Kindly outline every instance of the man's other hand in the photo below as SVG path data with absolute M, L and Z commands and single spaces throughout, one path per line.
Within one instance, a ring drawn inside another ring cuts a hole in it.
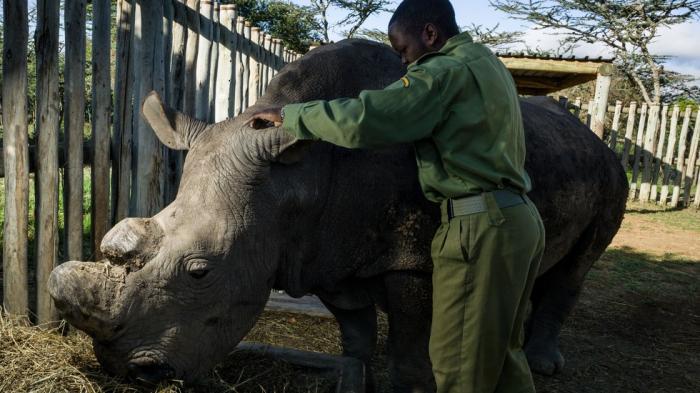
M 270 107 L 272 108 L 267 108 L 254 113 L 251 118 L 250 126 L 255 129 L 262 129 L 272 127 L 277 127 L 281 126 L 283 121 L 281 113 L 282 107 Z

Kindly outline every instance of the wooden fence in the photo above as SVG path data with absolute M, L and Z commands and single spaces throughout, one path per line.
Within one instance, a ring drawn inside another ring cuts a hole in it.
M 667 104 L 649 106 L 645 103 L 639 104 L 633 101 L 626 106 L 618 100 L 615 105 L 607 107 L 605 142 L 617 153 L 622 165 L 630 174 L 630 192 L 629 199 L 646 203 L 653 203 L 674 208 L 692 206 L 700 209 L 700 188 L 698 184 L 700 173 L 700 108 L 686 107 L 682 110 L 678 105 L 671 106 Z M 559 101 L 590 126 L 592 103 L 582 105 L 580 97 L 572 103 L 563 98 Z
M 128 216 L 152 216 L 174 198 L 183 160 L 182 152 L 167 151 L 139 115 L 142 100 L 151 89 L 159 92 L 167 104 L 199 119 L 212 122 L 238 115 L 264 92 L 269 81 L 287 63 L 295 60 L 300 56 L 237 14 L 235 6 L 197 0 L 119 0 L 113 15 L 110 0 L 92 0 L 92 59 L 86 59 L 87 0 L 37 0 L 36 49 L 36 146 L 28 145 L 27 54 L 29 29 L 27 0 L 4 1 L 3 123 L 4 127 L 3 172 L 6 198 L 3 249 L 3 268 L 0 274 L 4 309 L 11 314 L 28 315 L 30 308 L 35 309 L 37 322 L 55 321 L 57 317 L 46 288 L 49 274 L 60 260 L 83 260 L 85 219 L 89 214 L 91 231 L 87 258 L 99 259 L 99 243 L 112 224 Z M 84 145 L 86 60 L 92 63 L 91 140 Z M 64 94 L 62 104 L 59 90 L 59 39 L 65 42 Z M 90 165 L 90 213 L 84 214 L 84 166 Z M 29 186 L 35 184 L 34 231 L 29 228 Z M 117 28 L 116 67 L 111 67 L 111 31 L 114 22 Z M 34 257 L 29 261 L 29 232 L 35 233 Z M 29 305 L 31 282 L 36 284 L 36 307 Z M 64 35 L 59 32 L 60 3 L 64 5 Z M 63 201 L 59 204 L 59 181 L 63 187 Z M 63 212 L 63 229 L 59 232 L 59 215 Z

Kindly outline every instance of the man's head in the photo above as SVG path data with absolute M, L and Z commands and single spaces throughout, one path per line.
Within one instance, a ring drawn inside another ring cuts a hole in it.
M 449 38 L 460 33 L 456 22 L 454 10 L 449 0 L 404 0 L 397 8 L 389 23 L 389 38 L 393 47 L 401 56 L 404 64 L 412 63 L 425 54 L 441 49 Z

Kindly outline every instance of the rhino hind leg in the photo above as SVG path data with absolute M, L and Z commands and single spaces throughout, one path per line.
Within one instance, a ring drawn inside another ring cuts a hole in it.
M 413 393 L 434 392 L 436 389 L 430 361 L 428 351 L 432 310 L 432 287 L 430 274 L 397 271 L 385 274 L 385 285 L 387 296 L 387 302 L 386 307 L 389 321 L 388 348 L 387 353 L 393 392 L 397 393 L 409 392 Z
M 377 328 L 376 309 L 374 305 L 352 310 L 342 309 L 324 301 L 324 304 L 334 316 L 339 324 L 343 349 L 343 355 L 355 358 L 361 360 L 365 365 L 365 370 L 366 392 L 370 393 L 374 391 L 374 378 L 371 371 L 371 360 L 375 350 L 377 338 Z
M 539 374 L 552 375 L 564 368 L 565 360 L 559 349 L 559 335 L 564 322 L 571 312 L 577 301 L 585 276 L 593 264 L 600 256 L 609 243 L 614 233 L 610 234 L 604 229 L 592 224 L 586 229 L 573 249 L 551 269 L 536 280 L 532 295 L 532 310 L 526 328 L 526 340 L 524 348 L 531 370 Z

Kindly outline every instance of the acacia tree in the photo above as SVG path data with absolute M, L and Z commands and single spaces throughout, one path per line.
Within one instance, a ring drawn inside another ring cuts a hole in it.
M 491 0 L 491 5 L 514 18 L 531 22 L 538 29 L 552 29 L 565 35 L 564 42 L 569 44 L 586 43 L 601 43 L 613 50 L 617 65 L 624 74 L 634 82 L 648 104 L 660 103 L 662 96 L 663 63 L 667 58 L 650 53 L 650 45 L 659 35 L 660 29 L 699 18 L 700 0 L 508 0 Z
M 336 7 L 345 12 L 346 16 L 335 25 L 346 29 L 343 33 L 348 39 L 358 35 L 362 26 L 369 17 L 378 12 L 387 11 L 391 11 L 388 7 L 392 4 L 392 0 L 311 0 L 311 7 L 319 18 L 322 34 L 325 42 L 330 42 L 329 35 L 330 24 L 328 18 L 328 10 L 332 7 Z

